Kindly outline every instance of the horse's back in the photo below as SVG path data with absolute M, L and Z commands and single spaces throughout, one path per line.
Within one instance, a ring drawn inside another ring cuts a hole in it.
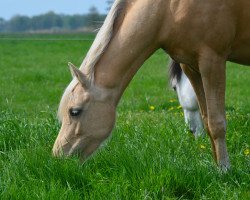
M 171 42 L 166 41 L 166 49 L 173 58 L 179 62 L 193 64 L 192 60 L 201 54 L 202 48 L 207 47 L 211 48 L 219 54 L 224 55 L 228 60 L 243 64 L 250 64 L 250 11 L 250 1 L 246 0 L 213 0 L 209 1 L 189 0 L 186 1 L 176 0 L 170 2 L 171 19 L 166 19 L 166 23 L 171 24 L 171 28 L 166 26 L 166 31 L 168 34 L 165 38 L 171 38 Z M 173 20 L 175 23 L 169 23 L 169 20 Z M 167 30 L 168 27 L 171 31 Z
M 240 5 L 236 6 L 234 12 L 237 17 L 236 26 L 235 24 L 236 30 L 235 37 L 231 48 L 232 50 L 230 55 L 229 56 L 229 60 L 235 62 L 242 64 L 250 65 L 250 14 L 250 1 L 246 0 L 234 0 L 235 4 L 239 4 Z

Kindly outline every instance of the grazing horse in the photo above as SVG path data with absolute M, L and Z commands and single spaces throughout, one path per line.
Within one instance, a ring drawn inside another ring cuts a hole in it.
M 202 120 L 196 95 L 192 86 L 186 75 L 185 75 L 180 66 L 179 63 L 178 63 L 171 59 L 170 61 L 169 68 L 169 74 L 170 84 L 172 88 L 176 91 L 179 101 L 184 113 L 185 122 L 189 128 L 189 130 L 193 133 L 196 138 L 200 136 L 204 136 L 204 129 Z
M 142 65 L 157 49 L 162 48 L 177 62 L 181 64 L 182 69 L 189 79 L 196 93 L 205 127 L 211 139 L 214 157 L 221 169 L 226 170 L 230 167 L 226 144 L 225 93 L 226 64 L 227 60 L 243 64 L 250 64 L 250 1 L 244 0 L 211 0 L 207 1 L 195 0 L 116 0 L 104 23 L 79 69 L 70 64 L 71 71 L 74 77 L 64 93 L 59 106 L 59 117 L 62 122 L 62 126 L 53 148 L 54 156 L 79 154 L 83 159 L 91 155 L 110 134 L 114 125 L 117 105 L 124 91 L 137 71 Z

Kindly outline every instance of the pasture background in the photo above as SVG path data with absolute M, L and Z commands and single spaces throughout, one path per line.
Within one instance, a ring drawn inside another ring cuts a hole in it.
M 139 71 L 126 91 L 119 105 L 116 126 L 110 139 L 106 142 L 105 147 L 98 151 L 95 156 L 82 165 L 78 162 L 77 158 L 63 159 L 56 159 L 51 156 L 51 149 L 60 127 L 57 121 L 56 113 L 58 104 L 63 91 L 71 79 L 67 64 L 68 60 L 79 66 L 92 42 L 94 36 L 77 34 L 51 35 L 21 35 L 0 35 L 0 199 L 169 199 L 250 199 L 250 156 L 245 154 L 250 144 L 250 94 L 249 85 L 250 69 L 246 67 L 228 63 L 226 103 L 228 124 L 227 135 L 228 147 L 232 166 L 232 170 L 226 174 L 221 174 L 215 166 L 212 159 L 208 137 L 195 141 L 185 126 L 182 111 L 178 106 L 175 93 L 168 87 L 167 72 L 167 59 L 163 51 L 157 51 L 144 65 Z M 156 110 L 150 110 L 150 106 L 154 106 Z

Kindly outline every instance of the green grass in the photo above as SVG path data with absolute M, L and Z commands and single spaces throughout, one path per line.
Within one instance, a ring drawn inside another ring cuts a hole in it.
M 119 105 L 116 126 L 111 137 L 101 149 L 82 166 L 76 157 L 64 160 L 51 157 L 51 149 L 60 127 L 56 118 L 56 113 L 61 94 L 71 79 L 67 64 L 68 60 L 79 66 L 92 41 L 79 39 L 89 38 L 94 39 L 92 35 L 68 35 L 0 35 L 0 199 L 168 199 L 250 199 L 250 156 L 244 155 L 244 150 L 250 147 L 250 93 L 249 86 L 250 68 L 229 63 L 227 70 L 227 99 L 226 103 L 228 123 L 227 139 L 232 168 L 227 174 L 221 174 L 214 164 L 210 150 L 210 144 L 208 138 L 195 141 L 185 126 L 182 111 L 177 109 L 178 103 L 169 100 L 176 99 L 176 95 L 168 86 L 166 64 L 167 60 L 163 52 L 159 51 L 151 57 L 139 71 L 126 91 Z M 155 111 L 150 111 L 149 106 L 155 106 Z M 61 39 L 53 42 L 53 38 Z M 206 149 L 200 148 L 201 143 Z M 35 40 L 40 37 L 44 40 Z

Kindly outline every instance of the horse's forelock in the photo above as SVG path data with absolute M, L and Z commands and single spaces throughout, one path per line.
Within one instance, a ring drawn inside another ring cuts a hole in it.
M 69 97 L 71 94 L 73 90 L 76 86 L 78 83 L 77 79 L 75 78 L 74 78 L 69 85 L 68 85 L 63 94 L 58 108 L 58 113 L 57 113 L 59 121 L 62 121 L 63 117 L 64 109 L 66 109 L 66 105 L 65 105 L 69 98 Z

